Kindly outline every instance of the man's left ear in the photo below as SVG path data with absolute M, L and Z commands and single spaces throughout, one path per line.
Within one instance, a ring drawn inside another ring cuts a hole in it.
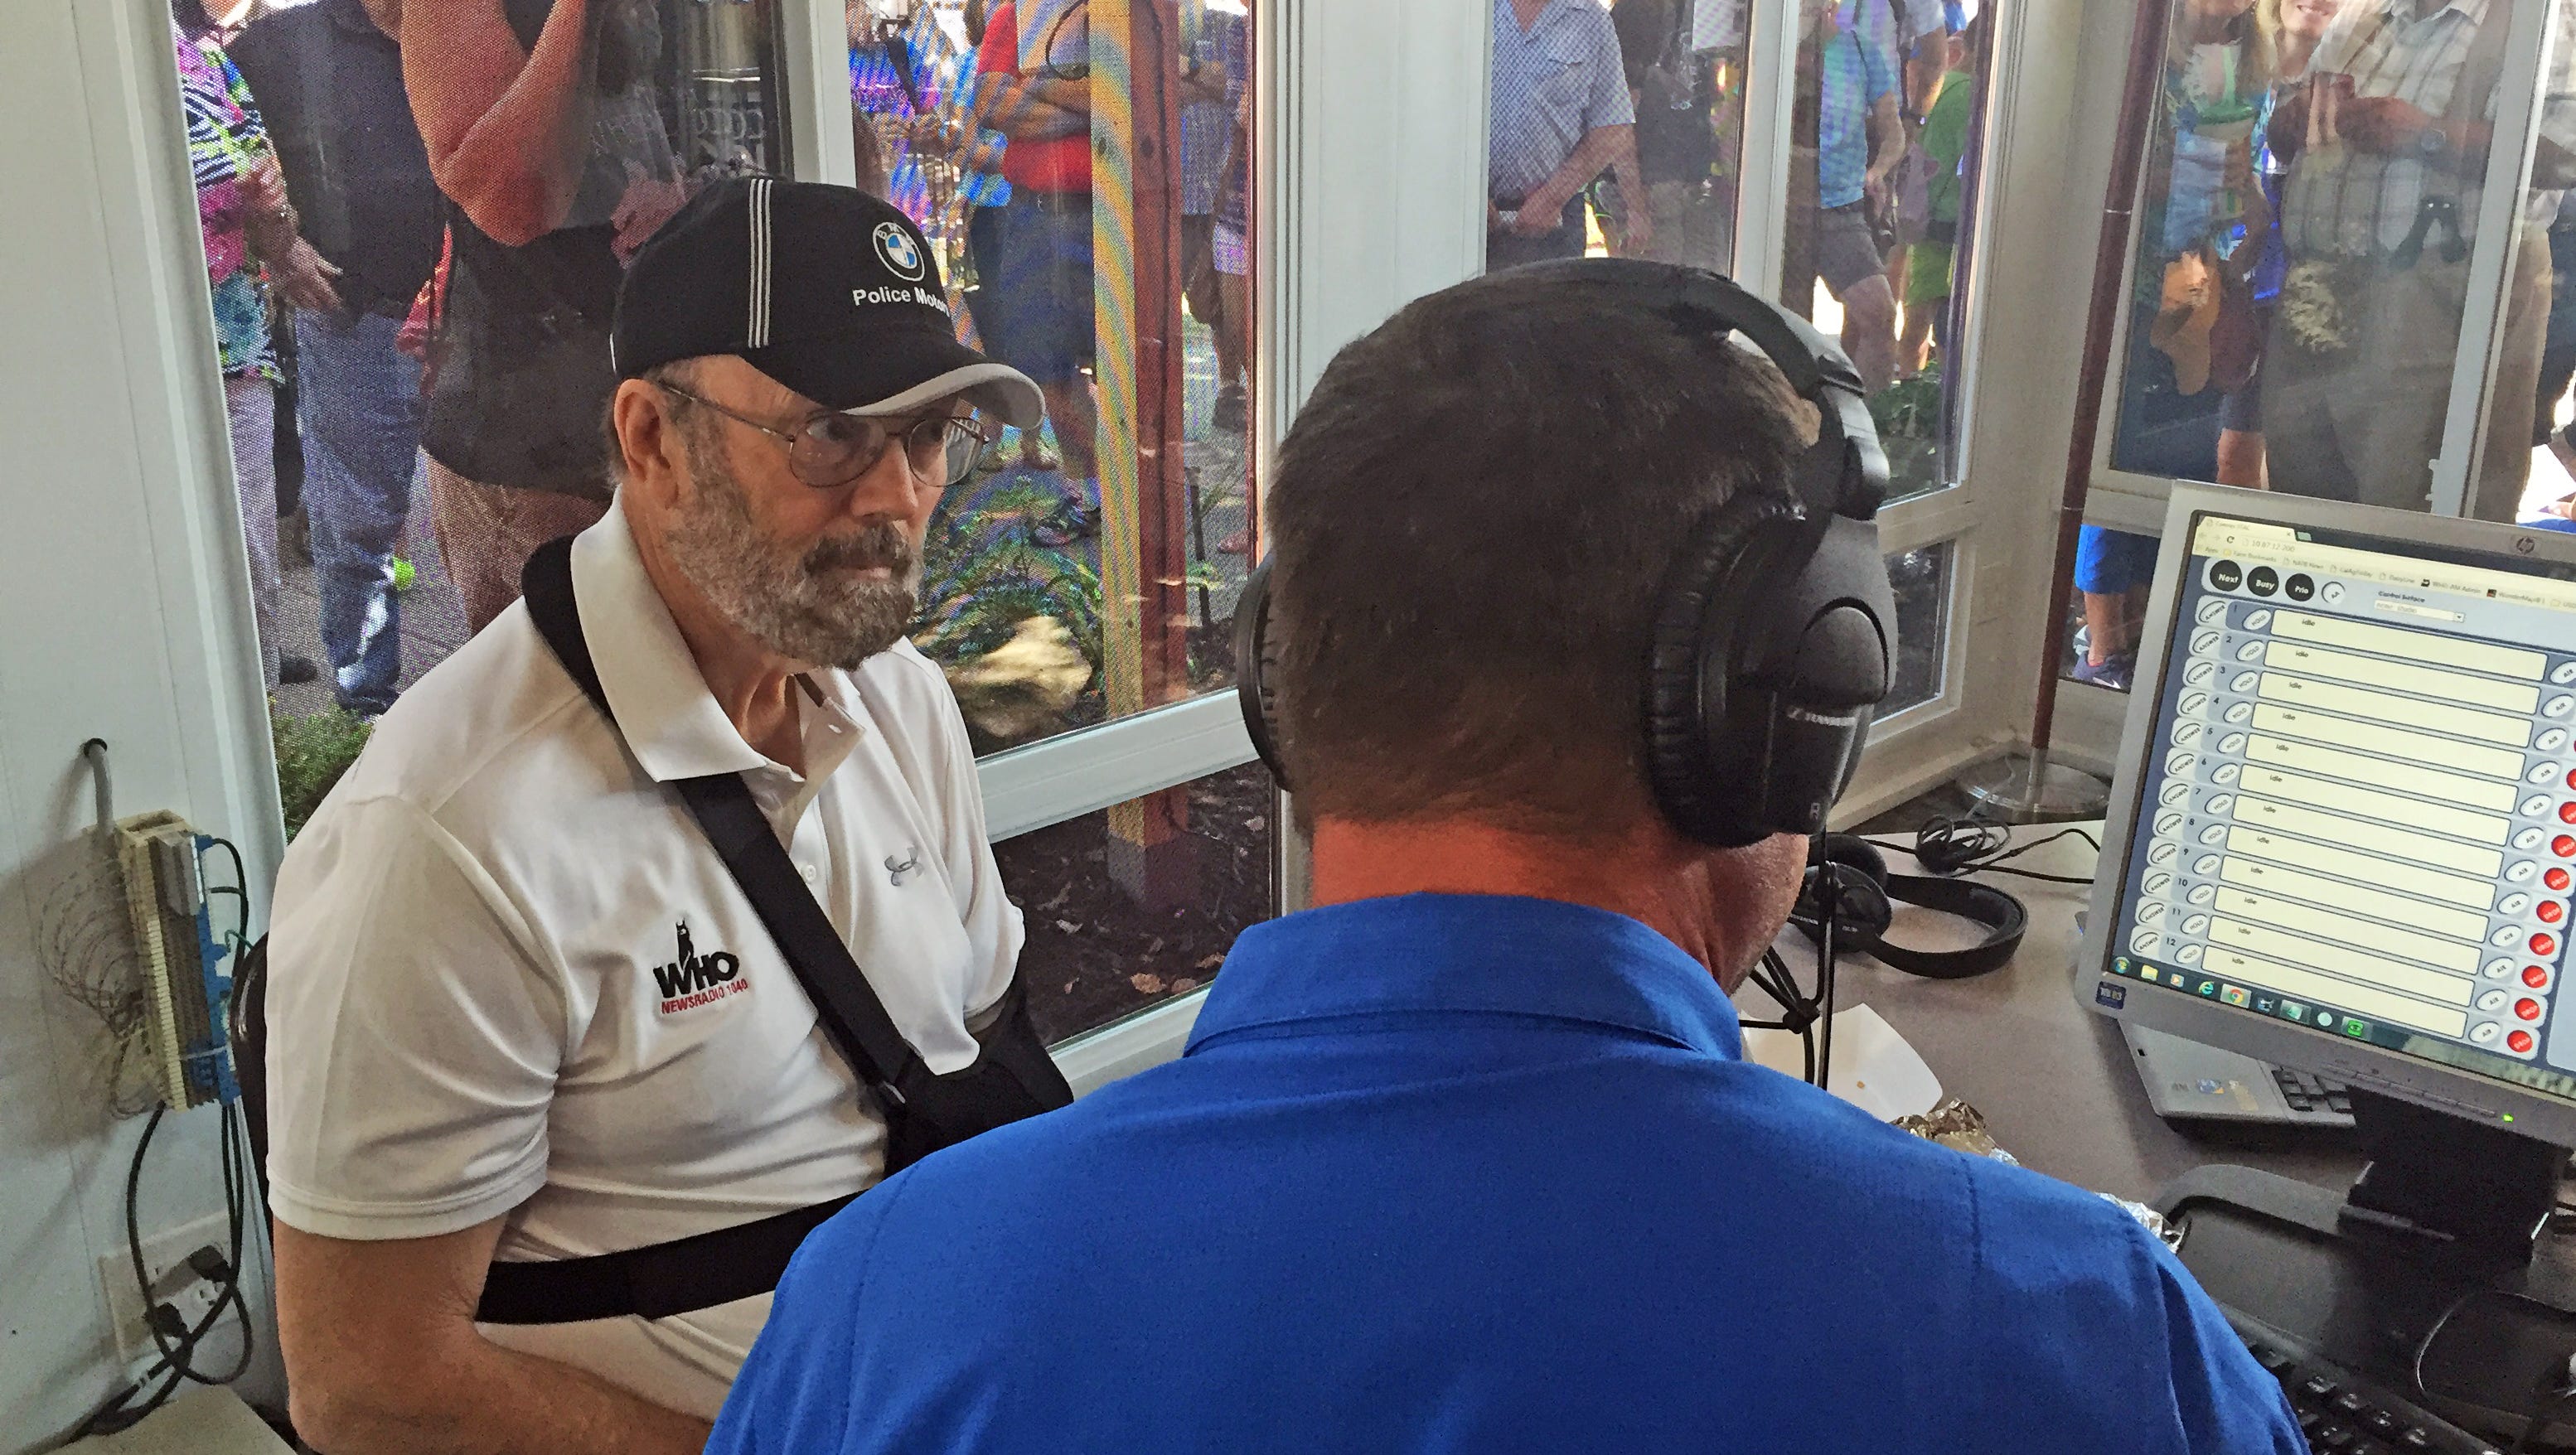
M 657 502 L 667 500 L 674 494 L 684 446 L 677 429 L 670 396 L 646 380 L 628 380 L 621 383 L 611 405 L 618 462 L 625 486 Z

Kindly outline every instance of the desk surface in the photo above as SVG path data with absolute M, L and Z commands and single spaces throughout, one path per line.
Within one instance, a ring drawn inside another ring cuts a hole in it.
M 2252 1149 L 2242 1140 L 2195 1142 L 2153 1114 L 2116 1023 L 2081 1005 L 2071 989 L 2076 915 L 2090 894 L 2087 887 L 1992 875 L 1984 881 L 2019 896 L 2029 908 L 2030 928 L 2015 960 L 1993 974 L 1965 981 L 1932 981 L 1893 971 L 1866 956 L 1845 957 L 1839 974 L 1838 1005 L 1868 1004 L 1914 1046 L 1950 1093 L 1980 1110 L 1999 1145 L 2026 1165 L 2084 1187 L 2141 1201 L 2193 1166 L 2216 1161 L 2254 1166 L 2339 1190 L 2349 1184 L 2362 1162 L 2349 1140 L 2320 1139 L 2315 1132 L 2275 1137 L 2272 1149 Z M 1963 944 L 1970 927 L 1946 916 L 1900 905 L 1891 936 L 1897 943 L 1937 948 Z M 2071 836 L 2014 860 L 2016 866 L 2046 873 L 2090 875 L 2096 851 Z M 1764 994 L 1749 987 L 1737 997 L 1753 1016 L 1773 1014 Z M 1891 870 L 1918 872 L 1909 854 L 1889 852 Z M 2015 830 L 2017 843 L 2046 837 L 2054 827 Z M 1793 954 L 1791 963 L 1805 982 L 1813 956 Z M 1783 940 L 1784 954 L 1807 949 L 1794 933 Z M 2099 837 L 2100 823 L 2077 826 Z

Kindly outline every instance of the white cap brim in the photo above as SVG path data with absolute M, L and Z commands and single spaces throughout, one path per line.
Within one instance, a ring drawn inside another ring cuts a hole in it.
M 1044 394 L 1032 379 L 1009 366 L 988 360 L 952 369 L 889 398 L 843 411 L 855 415 L 898 415 L 912 412 L 940 400 L 961 396 L 1010 425 L 1023 430 L 1035 429 L 1045 417 Z

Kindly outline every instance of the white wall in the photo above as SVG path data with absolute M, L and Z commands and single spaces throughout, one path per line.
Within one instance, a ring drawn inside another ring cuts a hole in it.
M 154 272 L 147 239 L 191 238 L 195 218 L 182 154 L 145 138 L 178 134 L 164 11 L 132 0 L 15 0 L 0 53 L 0 127 L 35 142 L 0 154 L 0 582 L 0 1270 L 0 1450 L 29 1449 L 59 1432 L 124 1381 L 113 1355 L 97 1258 L 122 1248 L 123 1180 L 138 1122 L 112 1123 L 92 1067 L 93 1024 L 52 988 L 37 947 L 63 915 L 91 809 L 79 745 L 94 734 L 112 743 L 120 813 L 166 806 L 240 842 L 255 871 L 275 861 L 274 806 L 256 684 L 237 520 L 199 505 L 230 489 L 196 462 L 222 459 L 221 402 L 210 368 L 212 336 L 200 274 Z M 141 1208 L 145 1236 L 220 1209 L 212 1112 L 173 1117 L 156 1141 Z

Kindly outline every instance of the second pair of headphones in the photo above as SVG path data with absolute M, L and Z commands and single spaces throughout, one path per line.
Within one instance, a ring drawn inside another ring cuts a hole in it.
M 1821 941 L 1822 877 L 1833 874 L 1836 951 L 1868 953 L 1893 969 L 1925 978 L 1950 980 L 1972 978 L 2000 968 L 2011 960 L 2026 932 L 2028 921 L 2025 905 L 2009 893 L 1967 880 L 1891 873 L 1881 852 L 1867 841 L 1849 834 L 1820 834 L 1812 840 L 1808 872 L 1790 920 L 1810 941 Z M 1983 929 L 1981 942 L 1960 950 L 1936 951 L 1897 946 L 1885 940 L 1898 902 L 1966 919 Z
M 1663 581 L 1647 671 L 1646 758 L 1657 803 L 1678 832 L 1711 847 L 1744 847 L 1777 833 L 1816 834 L 1856 769 L 1877 705 L 1889 691 L 1897 645 L 1893 598 L 1875 522 L 1887 485 L 1887 464 L 1857 371 L 1841 350 L 1803 320 L 1710 271 L 1640 260 L 1584 259 L 1537 264 L 1513 272 L 1581 287 L 1612 307 L 1624 304 L 1719 342 L 1739 334 L 1770 360 L 1817 413 L 1817 439 L 1792 459 L 1785 480 L 1752 482 L 1737 490 L 1688 541 Z M 1277 744 L 1266 560 L 1248 579 L 1235 618 L 1239 695 L 1246 727 L 1264 764 L 1290 787 Z

